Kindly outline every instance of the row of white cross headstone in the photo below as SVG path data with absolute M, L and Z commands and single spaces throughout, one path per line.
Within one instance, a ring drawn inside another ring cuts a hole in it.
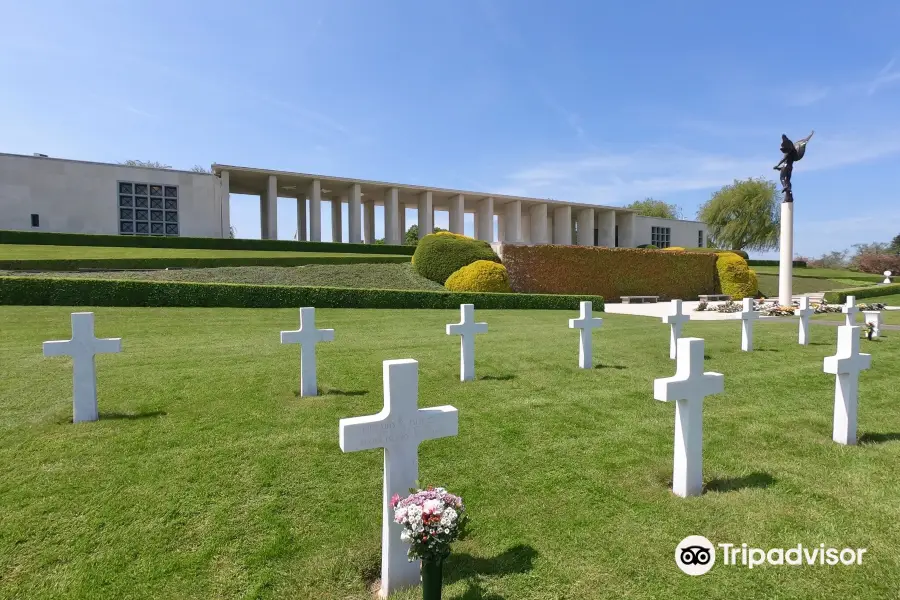
M 425 440 L 458 435 L 458 410 L 450 405 L 418 409 L 418 362 L 411 359 L 383 361 L 384 408 L 375 415 L 341 419 L 339 425 L 339 446 L 345 452 L 383 448 L 384 452 L 382 511 L 382 563 L 380 596 L 385 597 L 399 588 L 418 584 L 420 564 L 407 561 L 406 548 L 400 538 L 401 526 L 393 522 L 389 500 L 395 494 L 405 494 L 418 480 L 418 446 Z M 667 321 L 673 326 L 672 342 L 677 360 L 675 376 L 654 380 L 654 399 L 676 402 L 674 450 L 673 493 L 683 497 L 702 494 L 702 404 L 705 396 L 724 392 L 724 375 L 703 371 L 704 340 L 697 338 L 680 338 L 680 327 L 687 318 L 677 319 L 681 307 L 674 303 L 675 317 Z M 97 339 L 94 335 L 92 313 L 72 313 L 72 340 L 44 342 L 44 352 L 46 356 L 68 355 L 74 358 L 74 396 L 75 422 L 97 419 L 94 354 L 121 351 L 121 339 Z M 839 328 L 837 355 L 825 358 L 824 371 L 836 375 L 833 440 L 843 444 L 855 444 L 859 372 L 871 366 L 871 356 L 859 353 L 859 327 L 846 325 Z M 301 391 L 316 394 L 314 343 L 334 340 L 334 330 L 316 330 L 314 308 L 302 308 L 300 329 L 281 333 L 281 343 L 301 343 Z M 461 336 L 461 380 L 474 378 L 474 348 L 472 335 L 487 331 L 486 323 L 474 323 L 474 306 L 463 304 L 461 323 L 447 325 L 447 334 Z M 591 302 L 582 302 L 579 318 L 570 320 L 569 327 L 580 329 L 579 367 L 591 367 L 591 330 L 602 325 L 602 319 L 592 317 Z
M 677 341 L 681 336 L 683 324 L 690 320 L 690 315 L 682 312 L 682 300 L 671 300 L 671 313 L 662 317 L 662 321 L 670 325 L 670 358 L 675 359 L 677 355 Z M 753 298 L 744 298 L 739 316 L 742 323 L 741 350 L 749 352 L 753 350 L 753 322 L 761 317 L 761 312 L 755 310 Z M 809 297 L 803 296 L 795 313 L 799 318 L 799 345 L 809 345 L 809 331 L 810 318 L 816 311 L 811 307 Z M 846 321 L 846 326 L 853 326 L 856 320 L 856 316 L 860 311 L 856 304 L 855 296 L 848 296 L 845 304 L 842 308 Z M 866 323 L 873 323 L 873 338 L 880 334 L 881 320 L 881 311 L 863 311 Z

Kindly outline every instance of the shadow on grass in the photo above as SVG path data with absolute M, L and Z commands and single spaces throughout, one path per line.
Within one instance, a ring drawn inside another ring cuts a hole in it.
M 866 433 L 861 436 L 858 441 L 859 444 L 878 444 L 893 441 L 900 441 L 900 433 L 893 432 L 891 433 Z
M 779 352 L 782 350 L 775 348 L 755 348 L 752 350 L 756 351 L 767 352 Z
M 505 600 L 503 596 L 489 592 L 484 591 L 479 584 L 475 583 L 469 582 L 466 590 L 462 595 L 454 596 L 452 600 Z
M 599 363 L 593 368 L 598 369 L 614 369 L 618 370 L 627 369 L 628 367 L 621 365 L 611 365 Z
M 318 388 L 317 393 L 320 395 L 347 396 L 363 396 L 370 392 L 366 390 L 348 390 L 330 389 Z M 295 397 L 301 397 L 301 394 L 299 390 L 295 390 L 294 393 Z
M 715 478 L 707 482 L 704 486 L 704 493 L 709 492 L 722 492 L 737 491 L 742 489 L 755 488 L 765 489 L 774 484 L 776 480 L 773 476 L 768 473 L 760 472 L 755 472 L 745 476 L 734 478 Z
M 444 566 L 444 582 L 447 584 L 480 576 L 501 576 L 519 573 L 524 573 L 532 570 L 534 560 L 539 553 L 532 547 L 524 544 L 519 544 L 492 558 L 475 557 L 467 553 L 451 553 Z M 462 598 L 500 598 L 496 596 L 470 595 L 480 593 L 476 585 L 474 592 L 471 586 Z
M 507 381 L 515 379 L 517 375 L 511 374 L 506 374 L 502 375 L 485 375 L 479 378 L 485 381 Z
M 99 412 L 99 420 L 134 420 L 159 417 L 168 415 L 166 411 L 154 411 L 135 413 L 107 412 Z
M 708 354 L 704 354 L 704 360 L 710 360 L 713 358 Z

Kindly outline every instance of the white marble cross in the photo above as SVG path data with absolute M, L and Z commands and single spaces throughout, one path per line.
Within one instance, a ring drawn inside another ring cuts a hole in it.
M 755 301 L 751 298 L 743 298 L 743 309 L 739 316 L 742 321 L 742 336 L 741 347 L 742 351 L 752 351 L 753 347 L 753 322 L 760 317 L 760 312 L 753 310 Z
M 846 445 L 855 445 L 857 440 L 858 383 L 860 371 L 871 368 L 871 354 L 860 354 L 860 326 L 839 326 L 838 331 L 837 354 L 824 359 L 824 372 L 836 375 L 833 432 L 833 441 Z
M 675 359 L 677 356 L 677 341 L 681 336 L 682 327 L 684 323 L 690 320 L 690 314 L 682 314 L 682 300 L 674 298 L 671 302 L 671 313 L 662 317 L 662 322 L 670 325 L 670 359 Z
M 592 317 L 592 301 L 580 301 L 580 315 L 578 319 L 569 319 L 569 328 L 576 329 L 580 329 L 579 356 L 579 368 L 586 369 L 592 368 L 592 329 L 602 327 L 603 319 Z
M 474 323 L 474 304 L 469 304 L 460 304 L 461 320 L 459 324 L 446 324 L 446 335 L 461 335 L 460 381 L 475 380 L 475 334 L 488 332 L 488 323 Z
M 347 452 L 384 448 L 384 481 L 383 488 L 381 596 L 386 597 L 400 587 L 419 585 L 420 561 L 409 562 L 407 556 L 408 545 L 401 541 L 402 526 L 394 522 L 390 501 L 394 493 L 406 498 L 410 489 L 415 487 L 418 477 L 418 446 L 422 441 L 458 435 L 458 410 L 450 405 L 423 409 L 417 409 L 418 389 L 418 362 L 411 359 L 383 361 L 384 408 L 377 415 L 340 419 L 340 450 Z
M 71 313 L 72 336 L 70 340 L 43 342 L 43 356 L 71 356 L 73 360 L 73 422 L 94 421 L 99 419 L 96 381 L 95 354 L 121 353 L 121 338 L 99 339 L 94 336 L 94 314 L 90 312 Z
M 810 306 L 810 300 L 808 296 L 802 296 L 800 299 L 800 304 L 799 309 L 794 312 L 799 318 L 799 345 L 809 345 L 809 329 L 810 317 L 816 312 Z
M 867 310 L 863 312 L 865 324 L 873 323 L 873 328 L 872 339 L 877 338 L 880 334 L 880 330 L 882 322 L 882 315 L 881 311 L 875 310 Z
M 654 399 L 662 401 L 676 401 L 675 418 L 673 492 L 680 497 L 696 496 L 702 494 L 702 409 L 704 397 L 724 392 L 724 375 L 712 372 L 703 372 L 704 356 L 704 340 L 699 338 L 680 338 L 677 343 L 679 347 L 675 377 L 654 379 Z
M 317 396 L 317 382 L 316 353 L 315 345 L 319 342 L 329 342 L 334 341 L 334 329 L 317 330 L 315 326 L 315 307 L 305 307 L 300 309 L 300 329 L 293 331 L 281 331 L 281 344 L 289 344 L 293 343 L 300 344 L 301 353 L 300 364 L 301 377 L 300 396 Z
M 846 326 L 854 326 L 856 321 L 856 316 L 859 312 L 859 309 L 856 305 L 856 300 L 855 296 L 847 296 L 845 305 L 842 307 L 842 311 L 846 316 Z

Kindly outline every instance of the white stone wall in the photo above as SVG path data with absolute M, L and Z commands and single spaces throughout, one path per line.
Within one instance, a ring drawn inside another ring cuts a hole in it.
M 698 234 L 701 229 L 704 233 L 704 247 L 706 243 L 708 233 L 706 224 L 701 222 L 657 218 L 637 216 L 635 220 L 634 245 L 637 246 L 651 243 L 651 227 L 670 227 L 670 246 L 694 248 L 698 246 Z
M 147 169 L 108 164 L 4 154 L 0 154 L 0 229 L 77 233 L 118 234 L 118 181 L 125 181 L 178 186 L 179 235 L 183 237 L 228 237 L 228 211 L 223 209 L 221 182 L 214 175 L 161 169 Z M 39 228 L 31 227 L 31 214 L 39 214 Z

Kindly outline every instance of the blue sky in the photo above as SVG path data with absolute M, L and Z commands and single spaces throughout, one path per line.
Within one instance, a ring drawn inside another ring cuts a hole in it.
M 178 168 L 221 163 L 615 205 L 650 196 L 679 204 L 690 218 L 715 189 L 736 179 L 758 175 L 774 179 L 781 132 L 795 139 L 817 130 L 805 157 L 794 169 L 796 253 L 813 256 L 859 242 L 886 241 L 900 232 L 900 2 L 873 0 L 862 9 L 841 1 L 741 2 L 461 0 L 443 3 L 400 0 L 256 1 L 26 1 L 0 0 L 5 30 L 0 38 L 0 151 L 110 162 L 133 158 L 162 161 Z M 231 217 L 240 237 L 259 237 L 258 200 L 234 196 Z M 294 235 L 295 203 L 285 199 L 279 203 L 279 238 Z M 323 237 L 329 238 L 328 210 L 324 210 Z

